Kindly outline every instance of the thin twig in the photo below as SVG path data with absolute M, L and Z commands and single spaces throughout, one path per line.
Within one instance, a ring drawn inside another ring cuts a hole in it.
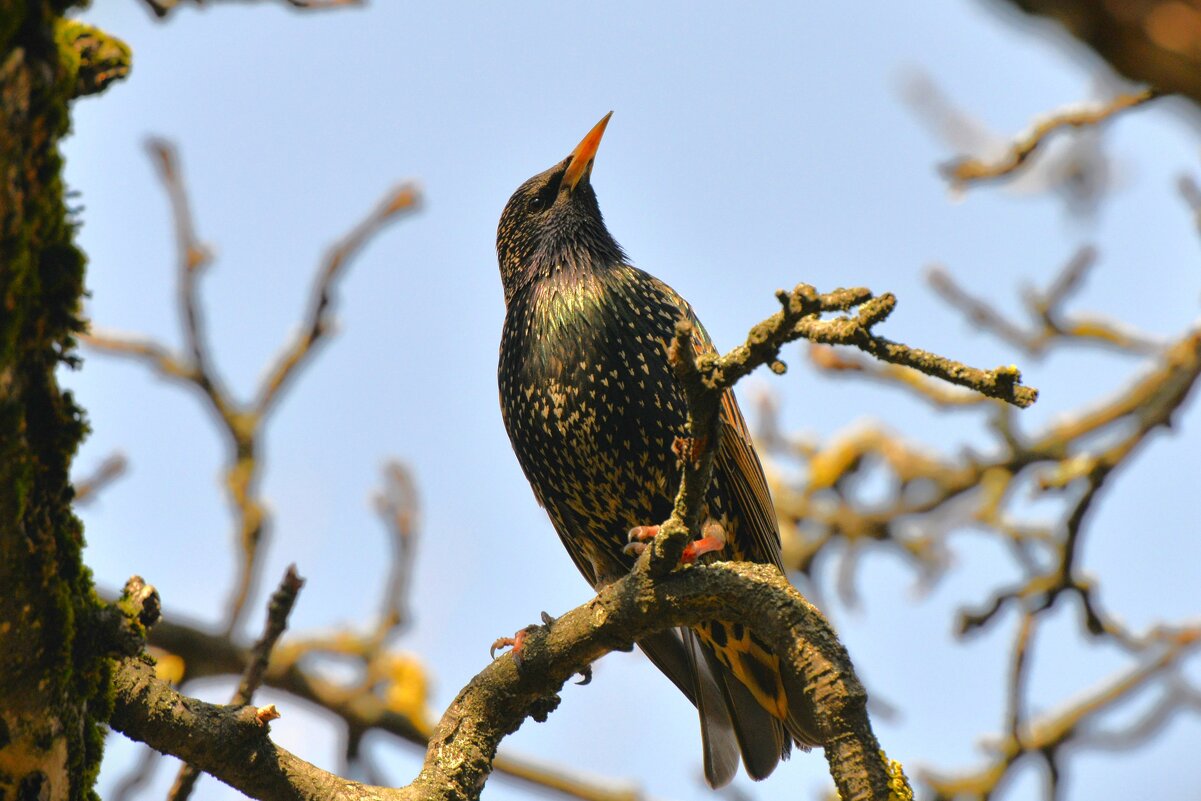
M 99 492 L 112 482 L 124 474 L 128 466 L 128 461 L 124 454 L 119 452 L 114 452 L 104 459 L 93 471 L 90 475 L 73 480 L 75 493 L 74 502 L 77 507 L 91 502 Z
M 1008 710 L 1006 724 L 1006 730 L 1015 743 L 1022 743 L 1025 703 L 1025 689 L 1027 684 L 1032 646 L 1037 620 L 1037 615 L 1030 610 L 1026 610 L 1022 617 L 1011 653 L 1011 660 L 1008 690 Z
M 311 355 L 317 342 L 329 330 L 335 283 L 344 272 L 347 265 L 362 249 L 373 235 L 389 223 L 418 210 L 420 205 L 420 194 L 415 184 L 403 184 L 390 192 L 367 217 L 329 251 L 318 271 L 309 308 L 299 336 L 277 359 L 269 369 L 252 408 L 259 417 L 267 414 L 288 382 Z
M 144 746 L 139 749 L 140 753 L 134 766 L 122 777 L 109 794 L 110 801 L 131 801 L 134 796 L 151 782 L 157 768 L 161 761 L 161 754 L 149 746 Z
M 1032 320 L 1029 330 L 1010 320 L 987 301 L 972 295 L 957 284 L 946 269 L 939 265 L 932 266 L 927 272 L 927 279 L 932 288 L 948 303 L 962 312 L 973 324 L 1036 357 L 1044 355 L 1053 345 L 1080 344 L 1096 344 L 1118 352 L 1137 355 L 1155 355 L 1167 345 L 1163 340 L 1136 330 L 1130 326 L 1095 315 L 1069 315 L 1061 308 L 1071 294 L 1080 288 L 1089 270 L 1095 262 L 1096 252 L 1091 246 L 1081 248 L 1068 260 L 1045 290 L 1029 289 L 1023 293 L 1026 309 Z
M 250 703 L 256 690 L 263 682 L 274 646 L 287 627 L 287 622 L 304 582 L 296 571 L 295 565 L 290 565 L 270 601 L 264 631 L 252 650 L 252 654 L 231 701 L 231 707 L 244 707 Z M 168 794 L 168 801 L 186 801 L 199 778 L 200 772 L 193 764 L 185 762 L 181 767 Z M 260 718 L 277 713 L 260 711 Z
M 961 157 L 942 166 L 939 171 L 958 189 L 970 183 L 999 179 L 1015 173 L 1044 143 L 1052 134 L 1067 128 L 1079 128 L 1099 125 L 1120 112 L 1147 103 L 1160 95 L 1156 90 L 1148 88 L 1138 92 L 1120 95 L 1106 103 L 1082 108 L 1078 107 L 1057 114 L 1037 123 L 1032 130 L 1015 141 L 1006 154 L 995 162 L 990 164 L 969 156 Z
M 321 10 L 328 10 L 365 5 L 365 0 L 280 0 L 283 4 L 300 11 Z M 161 19 L 166 17 L 179 6 L 183 4 L 184 0 L 143 0 L 155 16 Z M 204 0 L 192 0 L 193 4 L 201 7 L 209 4 Z M 249 0 L 241 0 L 245 2 Z
M 389 531 L 392 550 L 389 573 L 383 598 L 380 619 L 377 625 L 376 639 L 382 644 L 385 638 L 407 626 L 410 619 L 409 606 L 409 594 L 414 565 L 419 514 L 419 501 L 411 473 L 401 462 L 391 461 L 385 466 L 385 487 L 374 499 L 377 511 Z

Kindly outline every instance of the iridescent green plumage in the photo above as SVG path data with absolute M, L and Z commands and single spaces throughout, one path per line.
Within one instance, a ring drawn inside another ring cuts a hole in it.
M 498 251 L 507 307 L 498 371 L 503 418 L 518 460 L 578 569 L 597 588 L 627 573 L 635 560 L 624 552 L 629 529 L 668 519 L 681 473 L 672 444 L 686 434 L 686 404 L 666 354 L 676 324 L 683 316 L 695 321 L 697 350 L 713 348 L 688 304 L 665 283 L 632 266 L 605 227 L 588 177 L 599 134 L 562 162 L 523 184 L 506 205 L 498 231 Z M 751 777 L 764 778 L 790 750 L 791 743 L 816 744 L 810 712 L 781 675 L 778 660 L 744 627 L 715 622 L 689 630 L 663 633 L 638 644 L 697 706 L 701 714 L 706 773 L 711 785 L 725 784 L 736 770 L 739 752 Z M 781 564 L 775 518 L 763 473 L 732 392 L 723 402 L 723 433 L 705 516 L 721 524 L 728 543 L 719 558 Z

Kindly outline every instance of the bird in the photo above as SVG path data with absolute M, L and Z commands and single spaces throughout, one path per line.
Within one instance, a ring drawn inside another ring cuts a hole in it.
M 505 205 L 497 229 L 497 253 L 506 309 L 499 351 L 498 380 L 502 418 L 520 466 L 577 568 L 597 591 L 628 573 L 636 560 L 629 540 L 643 539 L 670 516 L 680 479 L 679 443 L 687 442 L 686 401 L 667 354 L 679 320 L 692 322 L 697 352 L 713 352 L 714 346 L 689 304 L 668 285 L 633 265 L 605 225 L 591 180 L 594 158 L 610 118 L 609 111 L 566 158 L 521 184 Z M 753 780 L 767 777 L 794 747 L 820 746 L 814 710 L 806 702 L 797 679 L 782 672 L 780 660 L 745 626 L 712 620 L 694 627 L 667 631 L 640 640 L 639 647 L 699 710 L 705 779 L 715 789 L 732 781 L 740 760 Z M 774 565 L 783 573 L 779 534 L 765 475 L 732 390 L 722 398 L 722 431 L 705 505 L 706 527 L 688 548 L 703 561 L 719 557 Z M 719 546 L 720 554 L 700 555 Z

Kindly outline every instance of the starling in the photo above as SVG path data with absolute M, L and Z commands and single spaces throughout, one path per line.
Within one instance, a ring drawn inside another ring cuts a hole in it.
M 685 396 L 668 361 L 667 346 L 681 317 L 693 321 L 697 349 L 714 350 L 688 303 L 664 283 L 632 265 L 605 226 L 590 179 L 592 164 L 611 112 L 592 129 L 566 159 L 523 183 L 510 198 L 500 219 L 496 246 L 507 308 L 497 368 L 503 420 L 520 465 L 578 569 L 596 590 L 628 573 L 634 563 L 627 541 L 670 516 L 682 472 L 673 446 L 687 436 Z M 637 644 L 699 709 L 705 776 L 714 788 L 729 783 L 737 769 L 739 753 L 750 777 L 763 779 L 789 754 L 794 740 L 802 748 L 819 744 L 812 710 L 807 707 L 796 679 L 782 675 L 778 659 L 743 625 L 715 621 L 646 638 Z M 722 407 L 723 430 L 705 510 L 707 544 L 718 525 L 723 558 L 773 564 L 783 571 L 776 520 L 765 477 L 732 391 L 726 393 Z M 697 553 L 713 547 L 693 541 Z

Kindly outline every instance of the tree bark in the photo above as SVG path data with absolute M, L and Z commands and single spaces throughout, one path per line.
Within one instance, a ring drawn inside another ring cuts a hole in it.
M 81 557 L 82 526 L 71 510 L 70 462 L 87 428 L 82 410 L 56 382 L 57 368 L 74 364 L 74 335 L 82 329 L 78 308 L 83 289 L 84 254 L 73 244 L 74 224 L 65 206 L 59 141 L 68 131 L 70 98 L 96 91 L 128 70 L 128 48 L 89 27 L 61 19 L 68 4 L 62 0 L 0 0 L 0 589 L 0 798 L 18 801 L 73 801 L 94 795 L 92 785 L 99 768 L 103 737 L 99 723 L 111 712 L 109 665 L 96 623 L 100 605 Z

